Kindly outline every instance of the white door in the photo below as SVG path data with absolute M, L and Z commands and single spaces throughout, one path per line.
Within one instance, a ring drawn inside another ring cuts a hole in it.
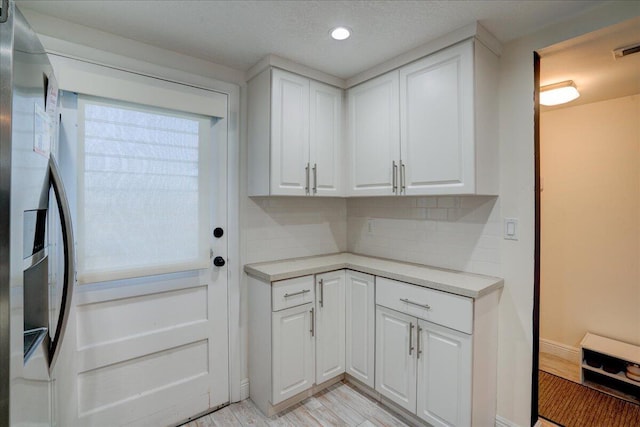
M 397 166 L 400 160 L 399 103 L 399 94 L 398 71 L 393 71 L 348 90 L 349 127 L 348 136 L 349 155 L 347 196 L 386 195 L 396 194 Z
M 309 169 L 309 80 L 300 76 L 280 70 L 274 69 L 272 73 L 271 136 L 271 195 L 304 195 L 308 193 L 310 173 Z
M 313 318 L 315 309 L 313 303 L 298 306 L 272 313 L 272 403 L 275 405 L 313 386 L 315 374 L 314 339 L 315 331 Z
M 345 270 L 339 270 L 322 274 L 316 275 L 316 372 L 316 383 L 320 384 L 345 372 Z
M 473 50 L 473 42 L 467 42 L 439 52 L 400 69 L 400 86 L 401 154 L 404 167 L 404 194 L 410 195 L 470 193 L 474 191 L 474 123 Z
M 207 141 L 207 150 L 202 152 L 207 164 L 197 171 L 208 185 L 206 202 L 201 202 L 201 213 L 205 215 L 210 228 L 205 249 L 205 267 L 185 271 L 78 285 L 74 294 L 73 305 L 57 369 L 56 383 L 59 426 L 138 426 L 175 424 L 229 402 L 228 317 L 227 265 L 216 267 L 212 262 L 216 256 L 227 257 L 227 119 L 210 119 L 209 124 L 211 140 Z M 64 92 L 60 144 L 72 152 L 76 153 L 77 119 L 76 95 Z M 61 164 L 66 188 L 75 188 L 77 176 L 71 164 Z M 214 227 L 221 227 L 225 232 L 219 239 L 213 236 Z
M 470 426 L 471 420 L 472 336 L 419 319 L 418 326 L 419 345 L 418 350 L 418 368 L 417 415 L 432 425 L 437 427 Z
M 342 90 L 319 82 L 310 81 L 310 144 L 311 194 L 322 196 L 343 196 L 342 171 L 343 158 L 342 139 Z
M 411 316 L 391 310 L 381 306 L 376 306 L 376 357 L 375 389 L 384 396 L 408 411 L 415 412 L 416 408 L 416 333 L 417 319 Z
M 374 276 L 354 271 L 347 270 L 345 279 L 346 309 L 346 372 L 373 389 L 376 383 L 374 383 L 375 319 L 375 289 Z

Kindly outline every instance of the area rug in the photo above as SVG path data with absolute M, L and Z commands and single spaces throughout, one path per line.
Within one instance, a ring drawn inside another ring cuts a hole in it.
M 601 392 L 539 370 L 539 405 L 538 412 L 540 416 L 566 427 L 640 427 L 640 406 L 611 396 Z

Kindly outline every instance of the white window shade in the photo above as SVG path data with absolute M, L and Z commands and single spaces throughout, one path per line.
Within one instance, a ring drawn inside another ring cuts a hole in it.
M 80 283 L 86 283 L 166 273 L 208 267 L 209 196 L 210 192 L 207 162 L 209 157 L 211 118 L 79 95 L 78 108 L 79 146 L 78 279 Z

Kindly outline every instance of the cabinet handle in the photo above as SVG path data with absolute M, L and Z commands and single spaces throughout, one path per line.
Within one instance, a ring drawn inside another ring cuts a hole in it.
M 412 322 L 410 324 L 409 347 L 409 355 L 411 355 L 414 348 L 413 345 L 413 332 L 414 326 Z
M 396 194 L 398 186 L 397 185 L 397 169 L 398 169 L 397 165 L 395 161 L 392 161 L 392 193 Z
M 400 301 L 405 303 L 420 307 L 425 309 L 429 310 L 432 308 L 427 304 L 423 304 L 414 302 L 405 298 L 400 298 Z
M 401 160 L 400 162 L 400 166 L 401 184 L 400 192 L 402 195 L 402 193 L 406 194 L 405 177 L 405 165 Z
M 309 292 L 311 291 L 307 289 L 292 293 L 286 293 L 284 294 L 284 298 L 286 298 L 298 295 L 304 294 Z
M 323 279 L 321 279 L 319 280 L 320 292 L 320 307 L 323 307 L 324 295 L 324 286 Z
M 309 194 L 310 179 L 309 174 L 309 163 L 307 163 L 305 169 L 305 174 L 306 178 L 305 185 L 305 190 L 306 194 Z
M 315 333 L 314 328 L 315 330 L 314 325 L 315 320 L 314 317 L 314 308 L 311 308 L 310 312 L 311 314 L 311 327 L 310 332 L 312 337 L 314 337 Z
M 313 194 L 316 194 L 317 192 L 317 164 L 314 163 L 313 170 Z
M 419 359 L 422 352 L 421 347 L 420 337 L 421 335 L 422 329 L 418 324 L 417 331 L 417 359 Z

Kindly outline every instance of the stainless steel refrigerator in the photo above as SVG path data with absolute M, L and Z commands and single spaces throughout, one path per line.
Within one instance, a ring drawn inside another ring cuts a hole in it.
M 55 155 L 57 147 L 58 117 L 57 87 L 50 63 L 38 38 L 11 0 L 1 0 L 0 25 L 0 426 L 46 426 L 55 424 L 56 397 L 54 392 L 55 368 L 64 335 L 75 280 L 73 236 L 66 195 L 57 169 Z

